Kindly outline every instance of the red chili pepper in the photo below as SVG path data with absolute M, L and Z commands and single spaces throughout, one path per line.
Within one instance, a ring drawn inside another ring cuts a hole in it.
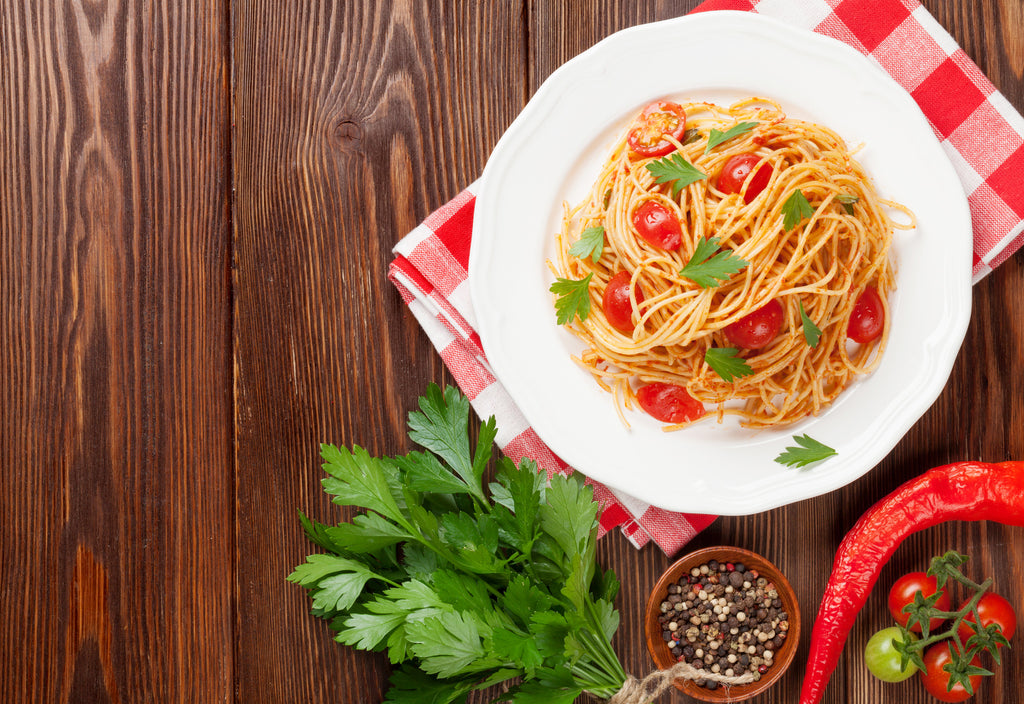
M 812 632 L 809 658 L 802 689 L 800 704 L 817 704 L 830 677 L 835 668 L 851 627 L 873 588 L 881 569 L 904 540 L 913 533 L 949 520 L 975 521 L 989 520 L 1009 525 L 1024 526 L 1024 462 L 1007 462 L 996 464 L 965 462 L 935 468 L 904 484 L 870 508 L 853 527 L 839 546 Z

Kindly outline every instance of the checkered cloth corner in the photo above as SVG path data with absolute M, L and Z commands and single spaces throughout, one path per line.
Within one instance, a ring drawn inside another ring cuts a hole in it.
M 708 0 L 694 11 L 740 10 L 757 12 L 846 42 L 874 60 L 916 99 L 957 171 L 967 195 L 973 219 L 974 252 L 973 271 L 975 283 L 1012 255 L 1024 241 L 1024 120 L 917 0 Z M 498 426 L 497 442 L 511 459 L 531 458 L 549 472 L 567 472 L 571 469 L 540 440 L 490 369 L 479 339 L 467 278 L 475 199 L 475 183 L 436 211 L 397 244 L 389 277 L 441 356 L 456 381 L 481 417 L 495 416 Z M 601 534 L 618 527 L 637 548 L 652 540 L 667 554 L 674 554 L 716 518 L 712 515 L 671 513 L 591 481 L 597 499 L 602 503 Z

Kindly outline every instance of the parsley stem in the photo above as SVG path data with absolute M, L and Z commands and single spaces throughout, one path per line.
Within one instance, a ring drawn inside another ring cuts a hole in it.
M 617 681 L 619 686 L 625 681 L 626 675 L 617 656 L 612 648 L 611 644 L 598 635 L 601 631 L 597 623 L 598 619 L 593 602 L 588 599 L 586 603 L 587 618 L 593 630 L 585 629 L 581 630 L 578 636 L 580 640 L 587 648 L 593 661 L 602 667 L 604 676 Z

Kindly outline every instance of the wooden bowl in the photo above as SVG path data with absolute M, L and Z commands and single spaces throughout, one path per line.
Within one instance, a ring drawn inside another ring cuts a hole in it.
M 693 680 L 675 679 L 675 687 L 689 696 L 708 702 L 736 702 L 748 699 L 764 692 L 782 676 L 791 663 L 798 647 L 801 621 L 799 607 L 794 591 L 788 581 L 775 565 L 757 554 L 744 549 L 720 546 L 707 548 L 687 554 L 669 567 L 656 584 L 647 601 L 645 619 L 645 632 L 648 651 L 659 669 L 669 669 L 677 662 L 661 634 L 663 630 L 658 621 L 661 603 L 666 600 L 668 587 L 689 575 L 690 570 L 713 560 L 723 563 L 741 563 L 749 569 L 754 570 L 774 584 L 783 608 L 787 612 L 790 625 L 785 642 L 776 652 L 772 665 L 760 679 L 748 684 L 728 686 L 722 685 L 713 690 L 697 685 Z

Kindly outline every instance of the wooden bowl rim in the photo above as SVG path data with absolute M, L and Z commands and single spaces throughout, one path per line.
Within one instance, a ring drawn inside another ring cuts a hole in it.
M 676 663 L 663 639 L 661 627 L 658 623 L 660 607 L 669 585 L 676 582 L 682 574 L 713 559 L 719 562 L 740 562 L 750 569 L 756 569 L 760 575 L 769 578 L 778 592 L 790 624 L 786 641 L 778 651 L 772 666 L 760 680 L 747 684 L 709 690 L 690 680 L 678 679 L 674 681 L 675 687 L 689 696 L 708 702 L 736 702 L 746 700 L 765 691 L 781 678 L 792 662 L 798 649 L 801 620 L 799 606 L 795 592 L 788 580 L 778 567 L 762 556 L 747 549 L 725 546 L 713 546 L 700 549 L 687 554 L 677 560 L 665 570 L 650 593 L 645 610 L 645 630 L 648 652 L 659 669 L 667 669 Z

